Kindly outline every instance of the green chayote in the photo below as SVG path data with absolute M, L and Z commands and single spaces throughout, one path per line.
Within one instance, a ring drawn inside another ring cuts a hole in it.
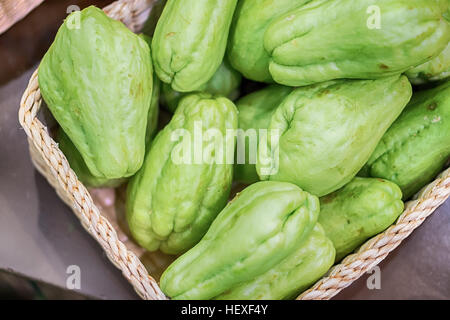
M 325 274 L 334 263 L 335 259 L 335 249 L 332 242 L 326 236 L 322 227 L 317 223 L 315 227 L 311 232 L 303 243 L 282 261 L 268 271 L 251 280 L 238 285 L 230 289 L 215 298 L 223 300 L 276 300 L 293 298 L 313 284 Z
M 292 92 L 293 88 L 279 85 L 271 85 L 263 89 L 252 93 L 238 100 L 236 103 L 239 113 L 238 117 L 239 121 L 239 129 L 244 130 L 238 132 L 237 151 L 238 156 L 235 168 L 235 173 L 234 177 L 236 181 L 251 184 L 260 180 L 256 171 L 257 146 L 259 139 L 259 129 L 268 129 L 272 115 L 284 99 Z
M 395 76 L 378 80 L 338 80 L 296 89 L 284 100 L 273 115 L 269 127 L 269 136 L 266 142 L 267 147 L 262 147 L 260 141 L 258 154 L 257 171 L 262 180 L 270 180 L 292 182 L 306 191 L 318 196 L 323 196 L 336 190 L 348 183 L 364 165 L 376 147 L 382 136 L 408 103 L 412 94 L 411 84 L 405 76 Z M 278 137 L 274 137 L 278 130 Z
M 225 98 L 203 93 L 189 95 L 182 99 L 171 121 L 156 137 L 146 155 L 143 166 L 130 181 L 127 193 L 127 219 L 132 235 L 141 246 L 151 251 L 159 249 L 166 253 L 173 254 L 181 253 L 196 244 L 205 233 L 214 218 L 226 204 L 230 191 L 233 173 L 233 159 L 236 139 L 234 135 L 226 135 L 226 130 L 237 130 L 237 111 L 233 103 Z M 216 134 L 207 130 L 217 130 L 224 137 L 221 141 Z
M 414 84 L 420 84 L 425 83 L 431 81 L 436 81 L 445 79 L 450 77 L 450 42 L 444 51 L 438 56 L 430 61 L 426 63 L 409 70 L 406 74 L 410 80 Z
M 239 71 L 247 78 L 256 81 L 272 83 L 273 80 L 269 72 L 269 65 L 270 57 L 264 48 L 264 35 L 265 31 L 269 25 L 274 19 L 291 10 L 303 5 L 312 0 L 239 0 L 237 6 L 230 32 L 227 54 L 234 68 Z
M 282 85 L 301 86 L 334 79 L 346 78 L 359 79 L 374 79 L 402 73 L 437 56 L 447 45 L 450 40 L 450 1 L 446 0 L 316 0 L 289 12 L 273 21 L 267 29 L 264 38 L 264 45 L 271 58 L 269 69 L 274 80 Z
M 215 73 L 223 60 L 230 27 L 237 0 L 168 0 L 156 27 L 152 45 L 155 71 L 163 82 L 171 84 L 173 89 L 180 92 L 192 92 L 206 83 Z
M 404 199 L 408 199 L 434 178 L 444 167 L 450 156 L 450 80 L 442 85 L 430 90 L 415 93 L 411 101 L 402 114 L 385 134 L 360 174 L 382 178 L 395 182 L 402 190 Z
M 143 39 L 134 34 L 121 23 L 106 16 L 102 10 L 91 6 L 79 12 L 72 13 L 60 28 L 53 43 L 41 62 L 39 69 L 39 84 L 42 95 L 52 114 L 79 151 L 89 170 L 94 176 L 110 180 L 131 176 L 141 167 L 145 152 L 145 141 L 147 118 L 152 95 L 152 67 L 149 48 Z M 71 19 L 76 19 L 75 15 L 79 15 L 79 26 L 75 26 Z
M 239 94 L 239 87 L 241 83 L 241 75 L 228 64 L 225 60 L 210 80 L 205 84 L 196 90 L 194 91 L 199 91 L 226 97 L 232 100 L 236 99 Z M 172 112 L 175 112 L 179 102 L 188 93 L 183 93 L 173 90 L 169 84 L 163 83 L 162 88 L 162 98 L 167 109 Z
M 359 246 L 369 238 L 383 231 L 393 224 L 398 217 L 403 212 L 404 206 L 402 199 L 402 193 L 399 187 L 395 184 L 386 180 L 371 178 L 364 178 L 356 177 L 349 183 L 339 190 L 324 197 L 320 198 L 320 209 L 319 222 L 323 227 L 327 236 L 333 243 L 336 250 L 336 261 L 340 260 Z
M 59 148 L 63 153 L 68 161 L 71 168 L 74 171 L 78 178 L 86 187 L 95 188 L 105 187 L 112 188 L 118 187 L 120 185 L 125 182 L 125 179 L 114 179 L 100 178 L 96 177 L 90 172 L 85 163 L 81 155 L 67 135 L 64 132 L 61 128 L 59 128 L 56 139 L 59 144 Z
M 149 110 L 148 114 L 146 134 L 146 145 L 148 145 L 155 134 L 158 126 L 159 106 L 160 92 L 161 82 L 155 73 L 153 73 L 153 88 L 151 101 Z M 138 35 L 143 38 L 151 49 L 151 44 L 152 38 L 144 34 Z M 152 59 L 151 56 L 148 58 Z
M 319 200 L 296 186 L 289 183 L 275 182 L 257 182 L 246 188 L 231 201 L 215 219 L 207 233 L 197 245 L 180 257 L 168 267 L 161 277 L 161 288 L 165 294 L 174 299 L 210 299 L 218 296 L 226 292 L 235 286 L 255 278 L 267 272 L 296 250 L 307 238 L 316 224 L 319 212 Z

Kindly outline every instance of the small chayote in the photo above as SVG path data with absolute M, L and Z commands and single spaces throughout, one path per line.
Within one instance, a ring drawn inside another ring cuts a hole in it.
M 225 133 L 237 129 L 237 113 L 235 105 L 228 99 L 203 93 L 189 95 L 182 99 L 169 124 L 158 133 L 146 155 L 143 166 L 129 182 L 127 194 L 127 220 L 134 239 L 143 247 L 151 251 L 159 249 L 166 253 L 177 254 L 187 250 L 197 243 L 206 232 L 212 221 L 226 204 L 230 191 L 233 173 L 233 160 L 236 139 L 235 135 Z
M 257 147 L 259 140 L 259 129 L 268 129 L 271 118 L 276 109 L 287 96 L 292 92 L 293 88 L 279 85 L 271 85 L 263 89 L 244 96 L 235 103 L 238 109 L 239 129 L 243 130 L 238 132 L 237 149 L 237 159 L 235 169 L 234 179 L 240 182 L 250 184 L 260 180 L 256 171 Z
M 374 79 L 402 73 L 435 57 L 445 48 L 450 40 L 450 1 L 444 0 L 316 0 L 289 12 L 273 21 L 267 29 L 264 38 L 264 45 L 271 58 L 269 69 L 274 80 L 282 85 L 301 86 L 334 79 L 346 78 L 359 79 Z
M 230 66 L 228 62 L 225 60 L 210 80 L 205 84 L 195 90 L 212 94 L 226 97 L 234 101 L 239 95 L 239 88 L 242 78 L 240 74 Z M 182 98 L 188 94 L 175 91 L 169 84 L 163 83 L 162 86 L 162 99 L 164 104 L 169 111 L 175 112 L 179 102 Z
M 450 42 L 444 51 L 435 58 L 431 60 L 426 63 L 412 69 L 405 73 L 413 84 L 421 84 L 426 83 L 432 81 L 437 81 L 445 79 L 450 77 Z
M 161 288 L 165 294 L 174 299 L 211 299 L 225 293 L 234 287 L 263 275 L 297 250 L 300 245 L 305 242 L 316 224 L 319 213 L 319 199 L 303 191 L 295 185 L 288 183 L 268 181 L 256 183 L 246 188 L 231 201 L 216 218 L 206 234 L 196 246 L 180 257 L 168 267 L 161 277 Z
M 266 142 L 267 146 L 259 144 L 258 151 L 257 172 L 262 180 L 284 181 L 294 183 L 306 191 L 318 196 L 323 196 L 336 190 L 348 183 L 365 164 L 388 128 L 399 115 L 410 99 L 412 94 L 411 84 L 405 76 L 395 76 L 378 80 L 338 80 L 296 89 L 282 102 L 273 115 L 269 127 L 269 136 Z
M 433 89 L 415 93 L 411 101 L 400 116 L 382 138 L 379 144 L 362 170 L 361 175 L 383 178 L 395 182 L 402 190 L 404 199 L 408 199 L 434 178 L 446 164 L 450 156 L 450 81 L 447 82 Z
M 324 197 L 320 198 L 320 205 L 321 209 L 319 217 L 319 222 L 323 227 L 327 236 L 333 243 L 336 250 L 336 261 L 340 261 L 344 257 L 358 247 L 369 238 L 383 231 L 393 224 L 403 211 L 404 207 L 402 200 L 402 193 L 399 187 L 395 184 L 389 181 L 380 179 L 355 177 L 352 181 L 339 190 Z
M 87 167 L 81 155 L 64 131 L 59 127 L 56 139 L 59 145 L 59 149 L 62 151 L 68 161 L 71 168 L 75 173 L 80 181 L 87 187 L 94 188 L 102 188 L 104 187 L 113 188 L 117 187 L 126 181 L 126 179 L 114 179 L 100 178 L 93 175 L 92 174 Z
M 152 48 L 155 71 L 163 82 L 171 84 L 173 89 L 180 92 L 191 92 L 196 90 L 206 83 L 212 77 L 219 67 L 224 56 L 230 27 L 237 0 L 168 0 L 157 24 L 152 43 Z
M 273 80 L 269 72 L 269 68 L 270 56 L 264 48 L 264 35 L 265 31 L 269 25 L 274 19 L 291 10 L 303 5 L 312 0 L 239 0 L 230 31 L 227 54 L 234 68 L 240 72 L 247 78 L 256 81 L 272 83 Z
M 304 241 L 290 254 L 283 260 L 268 271 L 249 281 L 240 284 L 228 290 L 214 299 L 224 300 L 275 300 L 295 298 L 299 294 L 313 284 L 325 274 L 334 263 L 335 259 L 335 249 L 330 239 L 326 236 L 322 227 L 317 223 L 315 227 Z
M 145 139 L 148 113 L 152 95 L 152 67 L 149 48 L 145 41 L 130 31 L 120 22 L 107 17 L 103 11 L 92 6 L 78 12 L 71 13 L 60 28 L 53 43 L 39 66 L 39 84 L 42 95 L 54 117 L 80 153 L 91 173 L 98 178 L 117 179 L 131 176 L 141 167 L 145 152 Z M 71 19 L 80 19 L 77 27 Z

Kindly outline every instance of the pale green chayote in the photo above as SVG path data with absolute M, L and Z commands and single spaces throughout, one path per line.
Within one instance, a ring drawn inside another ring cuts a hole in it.
M 262 180 L 284 181 L 294 183 L 306 191 L 318 196 L 322 196 L 341 188 L 354 177 L 367 161 L 385 132 L 398 116 L 409 101 L 412 94 L 411 85 L 405 75 L 376 80 L 338 80 L 296 89 L 284 100 L 273 115 L 269 127 L 269 137 L 266 142 L 267 148 L 259 144 L 257 171 Z
M 39 85 L 43 97 L 54 117 L 80 153 L 90 172 L 98 178 L 111 179 L 118 179 L 131 176 L 141 167 L 145 152 L 145 139 L 148 113 L 152 95 L 152 67 L 149 48 L 145 41 L 130 31 L 120 22 L 110 18 L 100 9 L 91 6 L 79 12 L 74 12 L 68 17 L 58 31 L 55 40 L 41 62 L 38 73 Z M 79 14 L 79 27 L 74 27 L 70 20 Z
M 435 58 L 431 60 L 426 63 L 407 71 L 406 74 L 410 80 L 414 84 L 421 84 L 429 82 L 442 80 L 450 77 L 450 41 L 445 50 Z

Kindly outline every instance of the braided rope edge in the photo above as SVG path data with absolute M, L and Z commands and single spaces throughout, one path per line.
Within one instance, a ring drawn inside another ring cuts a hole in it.
M 32 76 L 20 102 L 19 115 L 19 121 L 28 137 L 31 158 L 36 168 L 50 183 L 64 202 L 70 206 L 85 228 L 96 240 L 102 247 L 110 261 L 118 268 L 132 285 L 139 296 L 144 299 L 167 299 L 156 282 L 149 274 L 137 256 L 127 248 L 118 238 L 115 230 L 95 205 L 87 189 L 77 178 L 64 155 L 59 149 L 57 144 L 50 136 L 46 127 L 38 120 L 37 115 L 42 103 L 36 70 Z M 404 213 L 399 217 L 398 221 L 384 232 L 367 241 L 356 253 L 348 256 L 338 265 L 334 266 L 325 277 L 320 280 L 311 288 L 298 296 L 297 300 L 321 300 L 330 299 L 380 262 L 419 226 L 431 214 L 450 196 L 450 169 L 446 169 L 439 177 L 420 192 L 417 199 L 407 203 Z M 154 0 L 123 0 L 114 2 L 103 9 L 112 18 L 122 21 L 133 31 L 139 31 L 150 11 Z

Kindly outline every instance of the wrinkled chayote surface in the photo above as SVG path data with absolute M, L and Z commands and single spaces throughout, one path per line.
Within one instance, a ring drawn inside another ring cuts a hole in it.
M 212 221 L 225 205 L 230 191 L 233 173 L 232 159 L 229 163 L 225 158 L 233 159 L 236 138 L 232 135 L 226 135 L 226 129 L 235 130 L 237 127 L 237 109 L 230 100 L 222 97 L 214 97 L 209 94 L 199 93 L 190 95 L 182 99 L 171 121 L 156 137 L 146 155 L 143 166 L 130 181 L 127 193 L 127 219 L 132 235 L 140 245 L 150 251 L 159 249 L 166 253 L 173 254 L 181 253 L 196 244 L 205 233 Z M 214 136 L 207 137 L 208 129 L 219 131 L 224 137 L 219 144 Z M 199 136 L 198 129 L 203 136 L 203 141 Z M 202 150 L 196 149 L 199 144 Z
M 212 77 L 219 67 L 223 59 L 226 47 L 229 30 L 237 0 L 168 0 L 157 24 L 153 39 L 152 48 L 155 71 L 163 82 L 171 84 L 173 89 L 180 92 L 191 92 L 202 86 Z
M 216 218 L 208 231 L 198 244 L 171 264 L 161 277 L 161 289 L 165 294 L 174 299 L 210 299 L 226 292 L 241 283 L 252 280 L 268 271 L 296 250 L 301 243 L 305 241 L 316 224 L 319 212 L 319 200 L 296 186 L 289 183 L 268 181 L 256 183 L 246 188 L 231 201 Z
M 269 72 L 269 66 L 270 56 L 264 48 L 264 35 L 265 31 L 269 25 L 274 19 L 291 10 L 311 1 L 312 0 L 239 0 L 230 31 L 227 54 L 234 68 L 240 72 L 247 78 L 255 81 L 272 83 L 273 80 Z
M 436 81 L 445 79 L 450 77 L 450 42 L 444 51 L 435 58 L 428 62 L 412 69 L 405 73 L 413 84 L 420 84 L 432 81 Z
M 235 103 L 238 109 L 239 129 L 244 130 L 238 132 L 237 149 L 238 158 L 235 167 L 235 172 L 234 177 L 236 181 L 249 184 L 260 180 L 256 171 L 257 147 L 259 140 L 259 129 L 268 129 L 271 118 L 276 109 L 287 96 L 292 92 L 293 88 L 279 85 L 271 85 L 263 89 L 244 96 Z
M 194 91 L 199 91 L 222 96 L 229 98 L 231 100 L 235 100 L 239 94 L 239 88 L 242 78 L 240 74 L 229 65 L 229 63 L 225 61 L 219 66 L 219 68 L 210 80 L 205 84 Z M 175 112 L 179 102 L 188 93 L 183 93 L 173 90 L 169 84 L 163 83 L 162 88 L 162 98 L 167 109 L 172 112 Z
M 102 10 L 91 6 L 79 12 L 72 13 L 60 28 L 53 43 L 40 64 L 38 76 L 41 93 L 52 114 L 79 151 L 90 172 L 98 178 L 115 179 L 131 176 L 141 167 L 145 152 L 145 140 L 148 112 L 152 95 L 152 68 L 149 48 L 143 39 L 134 34 L 121 23 L 106 16 Z M 81 19 L 78 29 L 69 21 L 77 13 Z
M 319 217 L 319 222 L 323 227 L 327 236 L 333 243 L 336 250 L 336 261 L 339 261 L 371 237 L 383 231 L 393 224 L 398 217 L 403 212 L 404 206 L 402 199 L 402 193 L 399 187 L 395 184 L 386 180 L 371 178 L 365 178 L 355 177 L 352 181 L 339 190 L 324 197 L 320 198 L 320 205 L 321 209 Z
M 147 127 L 146 132 L 146 145 L 148 146 L 155 134 L 158 126 L 159 106 L 160 92 L 161 82 L 155 73 L 153 73 L 153 88 L 151 101 L 148 113 Z M 151 44 L 152 38 L 144 34 L 140 34 L 139 36 L 146 41 L 147 45 L 151 48 Z M 150 54 L 150 61 L 152 58 Z
M 401 73 L 412 67 L 419 65 L 438 55 L 447 45 L 450 40 L 450 17 L 449 10 L 450 2 L 445 0 L 316 0 L 289 12 L 274 20 L 266 30 L 264 38 L 265 48 L 271 57 L 269 69 L 274 80 L 282 85 L 301 86 L 334 79 L 346 78 L 361 79 L 375 79 Z
M 399 115 L 410 99 L 412 94 L 411 84 L 405 76 L 395 76 L 378 80 L 338 80 L 296 89 L 285 99 L 272 116 L 269 135 L 275 134 L 278 129 L 279 139 L 267 138 L 267 148 L 263 148 L 260 141 L 258 150 L 257 172 L 262 180 L 270 180 L 291 182 L 299 186 L 304 190 L 318 196 L 323 196 L 336 190 L 348 183 L 365 164 L 388 128 Z
M 360 174 L 387 179 L 399 185 L 402 190 L 404 199 L 408 199 L 434 178 L 442 169 L 450 157 L 450 80 L 442 85 L 430 90 L 415 93 L 411 101 L 400 116 L 385 134 Z
M 324 275 L 334 263 L 335 257 L 335 249 L 332 242 L 326 236 L 322 227 L 318 222 L 314 228 L 305 240 L 294 251 L 278 264 L 268 271 L 252 280 L 238 285 L 218 296 L 214 299 L 229 300 L 276 300 L 294 298 L 303 291 L 309 287 Z
M 96 188 L 106 187 L 111 188 L 115 188 L 124 183 L 126 179 L 115 179 L 99 178 L 93 175 L 92 174 L 87 167 L 81 155 L 74 145 L 67 136 L 61 128 L 59 127 L 56 140 L 59 144 L 59 147 L 67 159 L 71 168 L 75 173 L 80 181 L 87 187 Z

